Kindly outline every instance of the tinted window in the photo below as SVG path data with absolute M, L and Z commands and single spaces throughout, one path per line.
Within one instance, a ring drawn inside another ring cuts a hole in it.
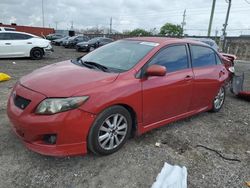
M 0 40 L 11 40 L 11 36 L 10 33 L 0 33 Z
M 98 41 L 100 39 L 98 38 L 94 38 L 89 41 L 90 43 L 94 43 Z
M 12 40 L 23 40 L 32 38 L 32 36 L 24 34 L 18 33 L 11 33 Z
M 215 65 L 216 64 L 215 55 L 213 50 L 209 48 L 201 46 L 191 46 L 192 52 L 192 61 L 193 67 L 199 67 Z
M 164 66 L 167 68 L 167 72 L 171 72 L 180 70 L 188 68 L 188 62 L 186 48 L 184 45 L 177 45 L 179 46 L 174 46 L 168 47 L 165 49 L 161 51 L 154 57 L 150 63 L 151 64 L 156 64 Z
M 103 39 L 103 42 L 112 42 L 112 40 L 110 39 Z

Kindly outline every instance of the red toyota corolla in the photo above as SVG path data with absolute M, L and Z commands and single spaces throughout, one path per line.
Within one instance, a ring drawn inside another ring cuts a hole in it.
M 211 48 L 203 43 L 181 39 L 161 38 L 134 38 L 117 41 L 102 47 L 78 59 L 53 64 L 36 70 L 20 79 L 13 89 L 9 98 L 7 112 L 15 132 L 29 149 L 45 155 L 60 156 L 84 154 L 89 150 L 97 154 L 105 155 L 113 153 L 122 147 L 132 132 L 138 135 L 171 122 L 202 112 L 210 110 L 217 112 L 221 109 L 225 98 L 225 90 L 224 86 L 228 76 L 228 72 L 222 63 L 220 55 Z

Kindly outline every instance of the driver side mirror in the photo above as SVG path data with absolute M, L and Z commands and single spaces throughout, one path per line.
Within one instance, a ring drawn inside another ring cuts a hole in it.
M 148 76 L 165 76 L 167 72 L 167 70 L 165 66 L 157 65 L 153 65 L 149 66 L 146 70 L 145 75 Z

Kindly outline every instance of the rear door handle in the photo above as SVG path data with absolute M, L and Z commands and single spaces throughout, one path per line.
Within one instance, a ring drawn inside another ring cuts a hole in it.
M 225 73 L 224 71 L 220 71 L 219 76 L 220 77 L 221 77 L 226 74 Z
M 32 44 L 32 42 L 27 42 L 27 44 Z
M 5 45 L 11 45 L 11 43 L 5 43 Z

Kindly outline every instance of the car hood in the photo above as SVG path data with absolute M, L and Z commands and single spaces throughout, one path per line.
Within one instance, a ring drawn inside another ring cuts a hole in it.
M 53 64 L 36 70 L 20 79 L 20 84 L 27 88 L 40 93 L 49 97 L 67 97 L 72 96 L 76 93 L 78 93 L 82 91 L 86 91 L 86 95 L 89 89 L 112 83 L 116 79 L 119 74 L 115 73 L 108 73 L 96 70 L 91 69 L 73 64 L 70 60 L 62 62 Z

